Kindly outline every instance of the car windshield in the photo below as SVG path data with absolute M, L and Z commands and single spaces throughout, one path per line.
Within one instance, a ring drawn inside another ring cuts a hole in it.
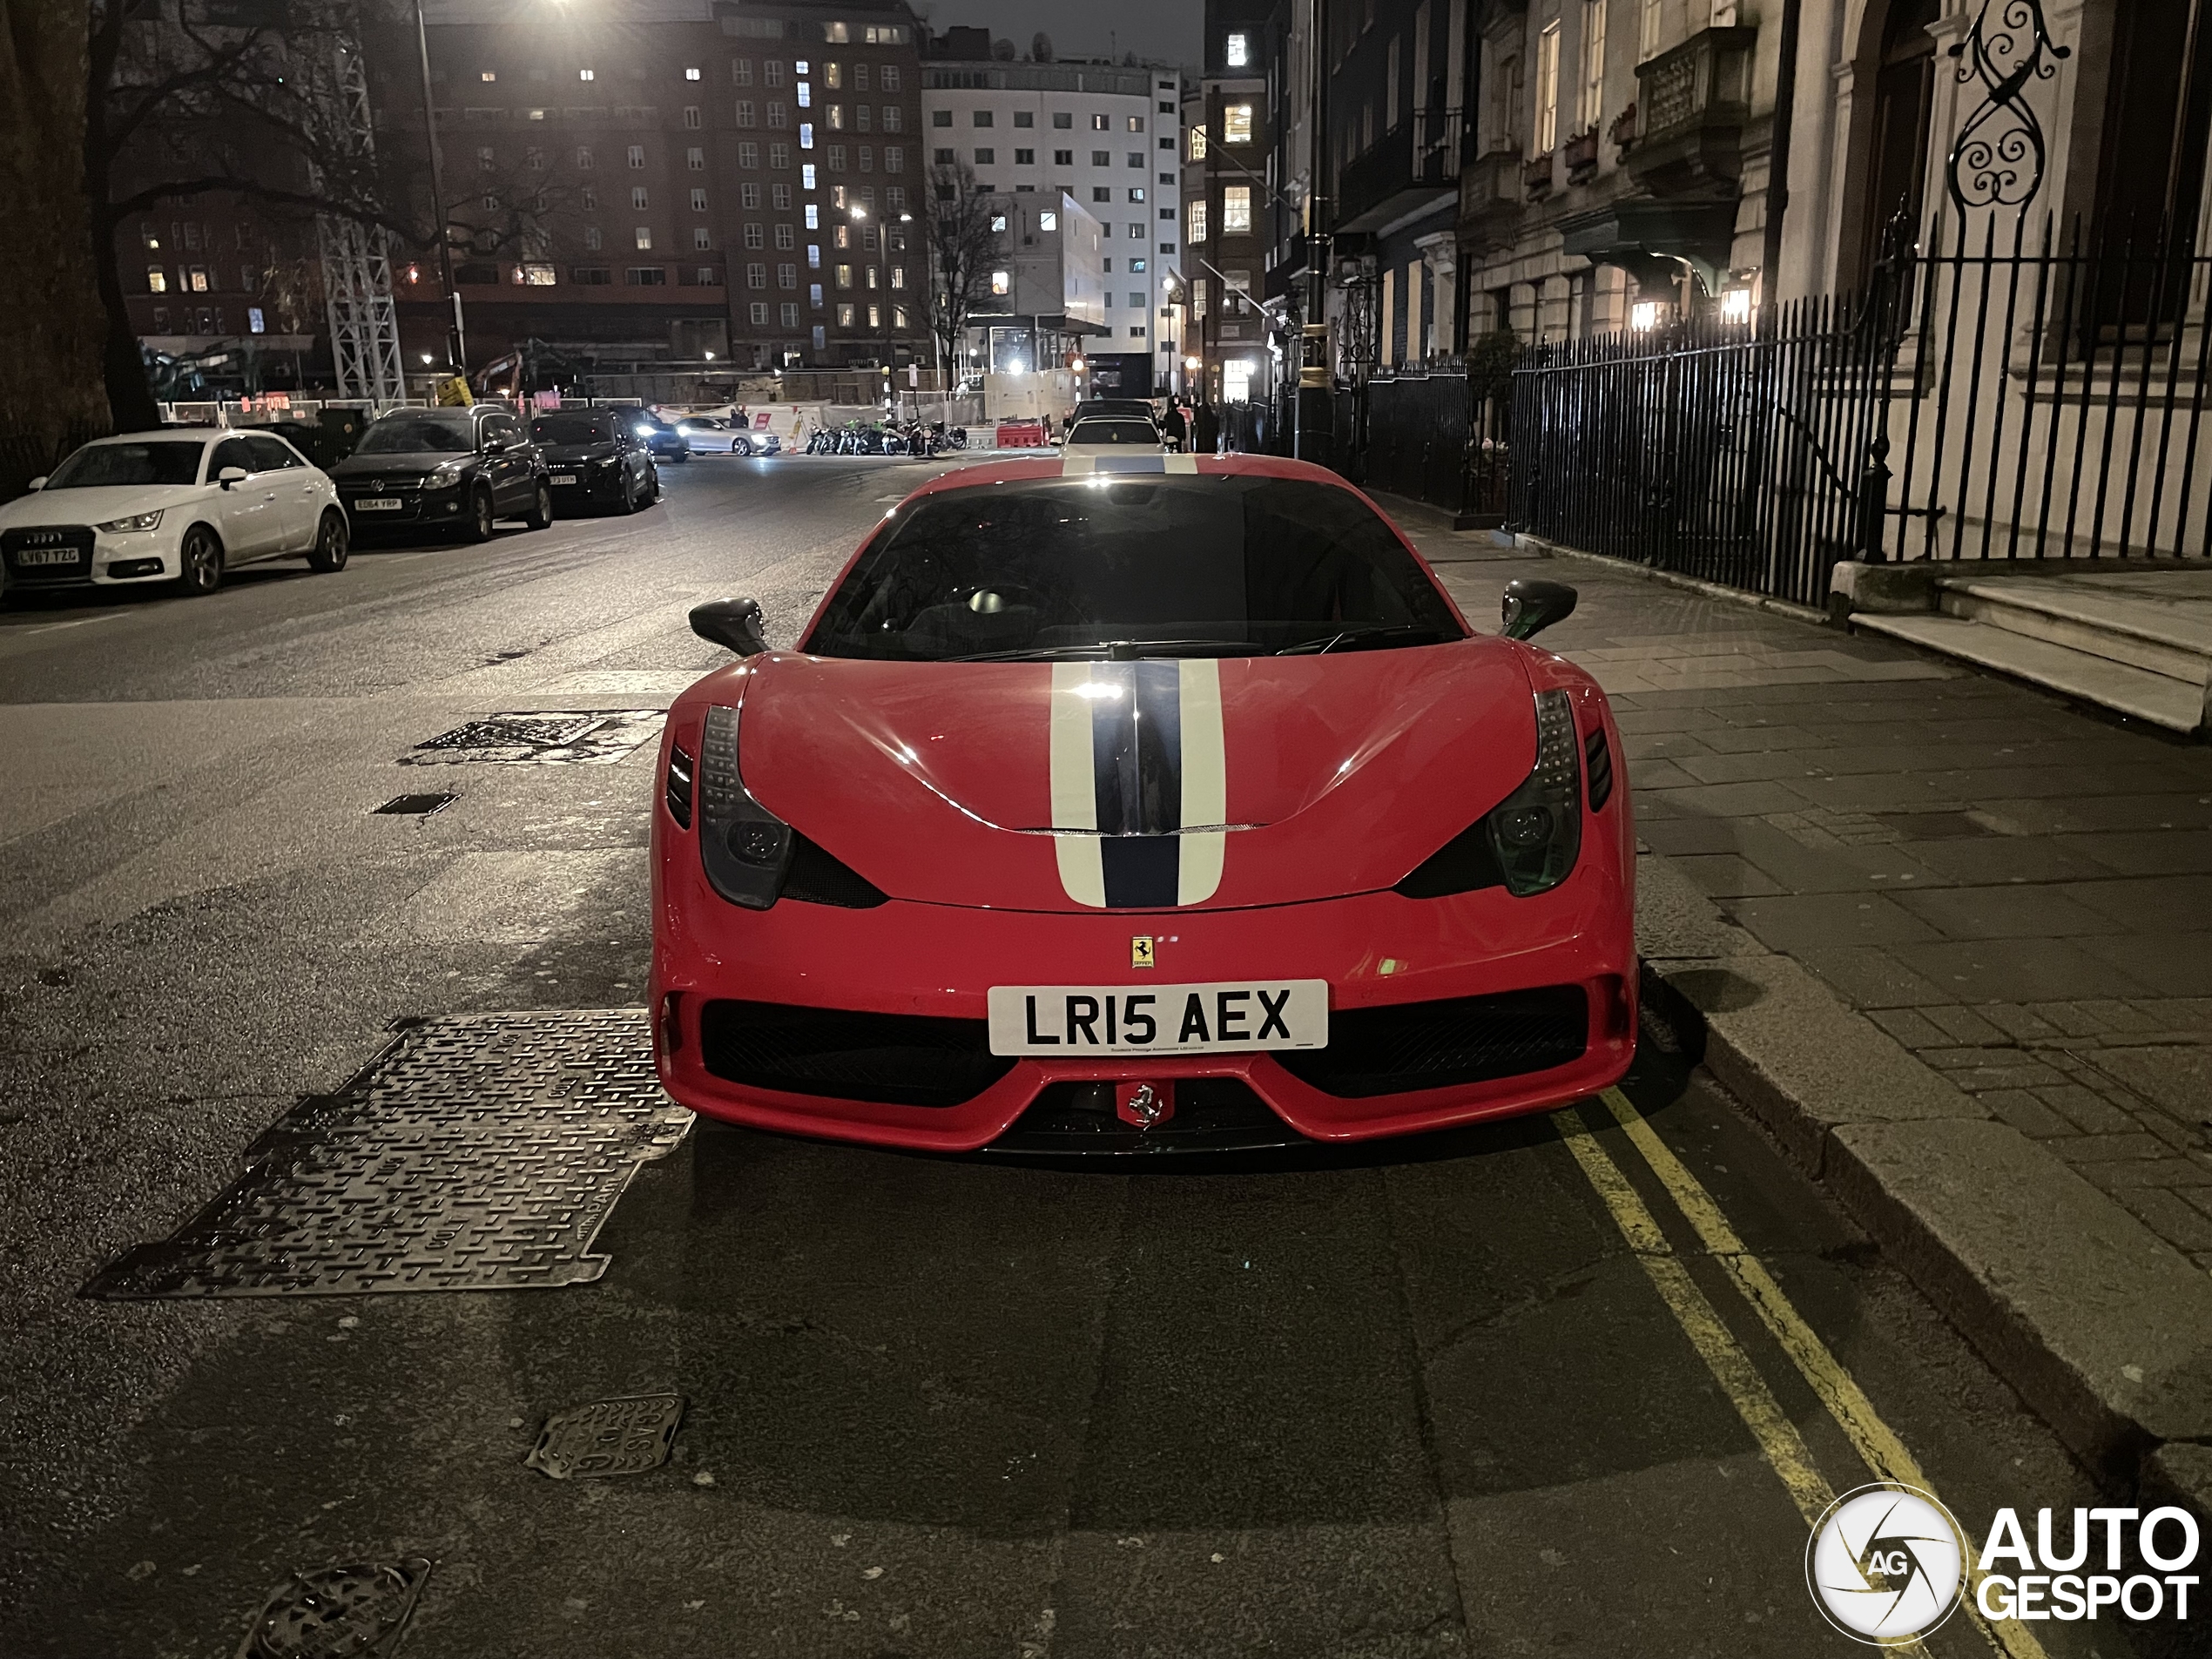
M 1071 444 L 1112 444 L 1157 447 L 1160 442 L 1157 430 L 1149 421 L 1126 418 L 1107 419 L 1093 418 L 1078 421 L 1069 434 L 1066 442 Z
M 612 442 L 614 435 L 614 420 L 609 415 L 598 413 L 542 415 L 532 421 L 532 436 L 537 442 L 554 444 L 581 444 Z
M 1436 587 L 1385 522 L 1353 493 L 1330 484 L 1247 475 L 1056 480 L 962 489 L 927 497 L 883 527 L 837 589 L 803 649 L 823 656 L 915 661 L 1183 655 L 1241 656 L 1286 651 L 1425 644 L 1466 637 Z
M 191 485 L 196 482 L 204 445 L 200 441 L 173 440 L 90 445 L 75 452 L 49 477 L 45 489 L 143 485 Z
M 418 410 L 391 414 L 377 420 L 366 433 L 356 452 L 364 454 L 436 453 L 468 453 L 474 448 L 473 417 L 465 411 Z

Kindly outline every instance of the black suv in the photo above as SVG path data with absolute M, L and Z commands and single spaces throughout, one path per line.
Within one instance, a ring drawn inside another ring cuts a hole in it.
M 631 514 L 659 497 L 659 481 L 653 455 L 637 429 L 637 409 L 627 408 L 582 408 L 545 411 L 533 417 L 532 436 L 547 462 L 556 500 L 564 515 L 588 507 L 609 508 Z
M 489 540 L 496 520 L 519 517 L 533 529 L 545 529 L 552 522 L 553 497 L 548 469 L 514 413 L 501 404 L 480 404 L 469 408 L 402 408 L 381 415 L 367 428 L 356 450 L 330 470 L 356 536 L 399 527 L 454 533 L 475 542 Z

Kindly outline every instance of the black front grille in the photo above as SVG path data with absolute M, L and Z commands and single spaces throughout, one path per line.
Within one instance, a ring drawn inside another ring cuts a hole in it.
M 703 1062 L 710 1074 L 740 1085 L 797 1094 L 925 1108 L 950 1107 L 968 1101 L 1006 1076 L 1015 1062 L 990 1053 L 986 1021 L 846 1011 L 737 1001 L 716 1001 L 705 1004 L 699 1023 Z
M 1331 1013 L 1328 1047 L 1317 1050 L 1283 1051 L 1276 1056 L 1286 1070 L 1318 1089 L 1338 1097 L 1362 1098 L 1471 1083 L 1544 1070 L 1572 1062 L 1584 1055 L 1588 1033 L 1587 995 L 1581 986 L 1570 985 L 1502 994 Z
M 4 556 L 10 581 L 26 586 L 46 583 L 76 582 L 90 578 L 95 533 L 89 526 L 39 527 L 10 529 L 0 535 L 0 556 Z M 70 556 L 61 563 L 45 563 L 39 556 L 50 556 L 56 550 L 65 550 Z
M 1061 1082 L 1047 1085 L 1014 1125 L 987 1150 L 995 1152 L 1050 1156 L 1116 1156 L 1238 1151 L 1307 1144 L 1240 1079 L 1231 1076 L 1174 1079 L 1175 1115 L 1148 1130 L 1123 1122 L 1116 1111 L 1114 1082 Z

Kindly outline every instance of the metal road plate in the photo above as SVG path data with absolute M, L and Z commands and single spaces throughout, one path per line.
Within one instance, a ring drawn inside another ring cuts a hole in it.
M 137 1246 L 98 1274 L 81 1293 L 98 1299 L 350 1294 L 411 1291 L 523 1289 L 590 1282 L 603 1275 L 610 1258 L 590 1253 L 592 1240 L 640 1163 L 662 1157 L 680 1143 L 692 1119 L 659 1090 L 644 1009 L 608 1009 L 454 1015 L 413 1023 L 337 1094 L 304 1100 L 246 1150 L 245 1174 L 170 1239 Z
M 476 719 L 429 738 L 400 757 L 401 763 L 417 765 L 490 762 L 531 764 L 615 764 L 657 737 L 664 712 L 664 708 L 502 712 Z
M 666 1463 L 684 1412 L 684 1398 L 673 1393 L 598 1400 L 549 1416 L 525 1464 L 556 1480 L 609 1476 L 646 1472 Z
M 392 1654 L 434 1566 L 427 1558 L 410 1558 L 395 1564 L 352 1563 L 294 1575 L 266 1601 L 235 1659 L 339 1659 L 342 1655 L 370 1659 Z

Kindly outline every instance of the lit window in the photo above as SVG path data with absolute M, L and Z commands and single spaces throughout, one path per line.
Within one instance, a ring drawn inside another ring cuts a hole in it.
M 652 246 L 651 232 L 649 226 L 639 226 L 635 228 L 635 247 L 639 250 L 650 250 Z
M 1129 190 L 1129 200 L 1135 204 L 1143 204 L 1146 199 L 1146 190 L 1142 187 L 1133 187 Z
M 693 246 L 695 251 L 707 251 L 712 248 L 709 227 L 703 226 L 693 228 Z
M 1047 210 L 1040 212 L 1038 221 L 1040 231 L 1053 232 L 1057 230 L 1057 212 L 1054 210 Z
M 1010 273 L 1004 270 L 995 270 L 990 275 L 990 292 L 995 296 L 1003 296 L 1010 293 Z
M 1749 322 L 1752 313 L 1752 295 L 1750 288 L 1735 288 L 1724 291 L 1721 297 L 1721 314 L 1725 320 L 1738 323 Z
M 1561 40 L 1560 24 L 1555 20 L 1545 27 L 1539 37 L 1537 62 L 1536 113 L 1532 159 L 1547 156 L 1558 145 L 1559 61 Z
M 703 148 L 691 147 L 686 152 L 688 171 L 704 171 L 705 165 Z
M 1205 159 L 1207 153 L 1207 129 L 1203 125 L 1194 125 L 1189 131 L 1189 158 L 1193 161 L 1200 161 Z
M 523 283 L 527 286 L 555 286 L 555 268 L 549 264 L 529 263 L 520 266 Z
M 990 220 L 990 229 L 995 233 L 1004 233 L 1008 228 L 1008 216 L 1003 213 L 992 214 Z
M 480 80 L 484 83 L 495 83 L 497 78 L 496 71 L 488 70 L 480 72 Z
M 643 145 L 629 145 L 627 150 L 628 164 L 631 169 L 643 169 L 645 164 L 645 152 Z
M 1252 106 L 1248 104 L 1224 106 L 1224 142 L 1230 144 L 1249 143 L 1252 137 Z
M 1630 319 L 1631 328 L 1637 332 L 1647 332 L 1657 327 L 1663 308 L 1659 302 L 1642 301 L 1632 306 Z
M 578 70 L 578 78 L 581 82 L 588 83 L 592 82 L 596 79 L 596 71 L 590 68 L 586 68 Z
M 1222 226 L 1224 233 L 1247 233 L 1251 229 L 1251 188 L 1246 185 L 1229 185 L 1224 189 Z
M 148 267 L 148 292 L 158 293 L 168 292 L 165 272 L 163 267 L 157 266 Z
M 1195 242 L 1205 242 L 1209 235 L 1207 204 L 1202 200 L 1187 204 L 1187 239 Z
M 816 166 L 812 163 L 806 163 L 801 167 L 802 175 L 801 188 L 811 192 L 817 189 Z
M 686 67 L 684 72 L 686 81 L 696 82 L 702 78 L 700 68 L 696 67 Z
M 855 308 L 852 303 L 840 303 L 837 308 L 838 326 L 847 327 L 853 326 Z
M 1242 32 L 1231 32 L 1227 35 L 1224 57 L 1226 66 L 1231 68 L 1244 68 L 1249 66 L 1250 59 L 1249 37 Z

